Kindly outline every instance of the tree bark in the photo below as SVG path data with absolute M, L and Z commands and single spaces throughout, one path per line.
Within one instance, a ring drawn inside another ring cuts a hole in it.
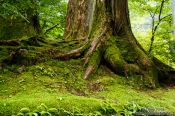
M 117 74 L 123 75 L 128 78 L 131 77 L 138 77 L 142 82 L 146 86 L 151 87 L 155 87 L 159 85 L 159 80 L 164 80 L 164 81 L 169 79 L 168 70 L 166 73 L 161 69 L 156 66 L 158 64 L 164 64 L 158 60 L 155 65 L 154 61 L 150 59 L 145 51 L 137 41 L 132 32 L 131 27 L 129 16 L 128 4 L 128 0 L 70 0 L 68 6 L 68 12 L 66 22 L 66 27 L 64 36 L 66 41 L 71 40 L 85 40 L 86 45 L 86 49 L 80 49 L 85 53 L 84 58 L 85 59 L 84 64 L 85 68 L 84 79 L 88 79 L 90 75 L 96 71 L 101 63 L 106 64 L 111 70 Z M 71 57 L 75 56 L 71 53 Z M 166 65 L 162 65 L 163 68 Z M 77 53 L 74 54 L 77 55 Z

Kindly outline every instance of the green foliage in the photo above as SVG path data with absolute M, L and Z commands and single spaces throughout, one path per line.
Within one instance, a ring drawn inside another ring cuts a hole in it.
M 36 76 L 40 75 L 52 77 L 57 76 L 56 72 L 51 68 L 50 67 L 44 68 L 46 67 L 36 66 L 36 68 L 34 72 L 35 77 Z
M 61 38 L 63 36 L 65 24 L 65 21 L 67 9 L 67 2 L 64 0 L 53 0 L 55 1 L 47 0 L 40 0 L 38 1 L 39 7 L 39 13 L 41 25 L 44 31 L 45 31 L 50 28 L 57 24 L 59 25 L 47 33 L 46 34 L 47 37 L 54 38 Z
M 36 4 L 35 0 L 1 0 L 0 3 L 0 30 L 1 34 L 0 35 L 0 39 L 6 40 L 15 39 L 22 39 L 33 36 L 37 34 L 37 31 L 32 27 L 40 27 L 33 23 L 38 21 L 34 21 L 37 16 L 38 13 L 37 10 L 38 5 Z
M 29 23 L 30 23 L 28 19 L 29 15 L 28 17 L 29 12 L 28 14 L 29 11 L 28 10 L 34 9 L 38 6 L 37 5 L 33 0 L 19 0 L 15 1 L 11 0 L 2 0 L 1 3 L 2 5 L 0 7 L 0 17 L 2 17 L 7 20 L 11 19 L 12 20 L 17 18 L 18 17 L 22 18 L 23 19 Z M 36 13 L 36 11 L 34 11 L 32 15 L 35 15 Z
M 19 19 L 25 20 L 28 24 L 32 23 L 34 23 L 30 21 L 30 18 L 35 15 L 39 15 L 39 18 L 41 26 L 44 32 L 47 37 L 52 38 L 60 38 L 63 36 L 65 24 L 65 20 L 67 8 L 67 1 L 63 0 L 22 0 L 4 0 L 0 1 L 1 6 L 0 7 L 0 20 L 3 19 L 6 21 L 10 21 L 12 24 L 14 20 L 21 20 Z M 56 24 L 58 24 L 58 26 L 57 26 L 49 31 L 48 30 Z M 48 33 L 45 33 L 46 31 Z
M 14 72 L 16 66 L 5 71 L 7 72 L 0 73 L 0 91 L 1 95 L 0 100 L 0 115 L 7 115 L 18 114 L 22 116 L 24 115 L 24 110 L 27 115 L 32 114 L 35 116 L 42 113 L 44 115 L 57 114 L 59 113 L 73 115 L 87 115 L 98 116 L 100 115 L 105 116 L 113 114 L 114 115 L 128 114 L 135 113 L 135 111 L 139 111 L 140 108 L 154 108 L 161 107 L 168 111 L 174 111 L 174 89 L 163 89 L 143 91 L 137 90 L 131 87 L 129 87 L 127 83 L 124 83 L 124 77 L 117 76 L 111 72 L 107 71 L 105 67 L 101 67 L 94 76 L 95 77 L 91 79 L 87 82 L 80 78 L 83 71 L 83 68 L 79 66 L 80 60 L 63 61 L 51 60 L 44 63 L 38 64 L 35 66 L 26 67 L 25 71 L 20 74 Z M 49 68 L 58 75 L 52 77 L 51 79 L 49 75 L 42 74 L 42 70 L 46 70 Z M 98 85 L 103 86 L 102 90 L 98 91 Z M 37 77 L 34 75 L 36 70 Z
M 106 116 L 110 115 L 114 115 L 118 113 L 120 113 L 116 110 L 116 106 L 115 108 L 111 103 L 105 102 L 105 103 L 101 105 L 101 108 L 99 112 L 100 113 L 103 115 L 108 115 Z
M 117 111 L 116 107 L 112 106 L 111 103 L 103 103 L 101 106 L 101 108 L 99 110 L 88 113 L 84 113 L 79 109 L 75 107 L 74 109 L 73 107 L 73 111 L 67 111 L 66 109 L 62 108 L 56 109 L 58 108 L 49 108 L 44 104 L 42 104 L 35 109 L 34 111 L 30 111 L 30 109 L 26 108 L 22 108 L 19 112 L 18 114 L 17 112 L 17 116 L 22 116 L 26 115 L 28 116 L 32 115 L 37 116 L 41 115 L 42 116 L 65 116 L 69 115 L 74 116 L 81 116 L 86 115 L 91 116 L 89 115 L 96 116 L 104 116 L 117 115 L 117 114 L 119 115 L 130 116 L 137 112 L 138 111 L 139 111 L 138 105 L 134 103 L 130 104 L 127 104 L 123 106 L 123 110 L 121 111 Z
M 30 112 L 30 109 L 28 108 L 23 108 L 20 110 L 20 114 L 21 113 L 25 114 Z
M 174 66 L 173 60 L 174 54 L 174 50 L 173 46 L 174 42 L 172 34 L 173 27 L 172 26 L 172 10 L 170 6 L 171 6 L 171 0 L 165 0 L 161 14 L 160 19 L 162 18 L 161 22 L 159 19 L 159 17 L 161 5 L 162 0 L 132 0 L 129 2 L 131 14 L 131 18 L 132 28 L 136 36 L 136 37 L 146 51 L 148 51 L 150 47 L 151 41 L 152 35 L 153 37 L 153 30 L 151 29 L 155 28 L 155 26 L 159 25 L 154 35 L 153 49 L 151 53 L 151 56 L 155 56 L 156 57 L 165 63 L 170 65 Z
M 23 115 L 28 116 L 50 116 L 54 115 L 55 116 L 59 115 L 58 110 L 54 108 L 49 108 L 49 110 L 45 104 L 42 104 L 36 108 L 37 109 L 32 112 L 31 112 L 29 108 L 22 108 L 19 112 L 18 114 L 17 112 L 17 116 L 25 116 Z
M 141 105 L 140 107 L 137 103 L 133 102 L 131 102 L 127 103 L 127 104 L 123 106 L 123 111 L 121 111 L 121 114 L 124 114 L 125 116 L 129 116 L 133 115 L 141 109 Z
M 79 108 L 75 107 L 71 111 L 64 108 L 50 108 L 46 106 L 46 105 L 42 103 L 42 104 L 32 111 L 31 112 L 29 108 L 22 108 L 17 115 L 18 116 L 37 116 L 68 116 L 66 115 L 75 116 L 82 116 L 86 115 L 91 116 L 103 116 L 120 115 L 126 116 L 141 115 L 146 115 L 155 113 L 160 114 L 160 113 L 169 114 L 162 108 L 146 108 L 142 107 L 136 103 L 134 102 L 128 102 L 127 104 L 123 105 L 121 109 L 120 108 L 115 106 L 113 103 L 108 102 L 104 101 L 106 102 L 102 102 L 102 103 L 98 110 L 97 108 L 95 111 L 95 108 L 92 112 L 86 113 L 81 111 Z

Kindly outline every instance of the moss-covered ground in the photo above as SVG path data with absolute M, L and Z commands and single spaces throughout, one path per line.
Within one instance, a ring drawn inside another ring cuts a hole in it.
M 25 110 L 30 110 L 33 114 L 35 116 L 34 112 L 43 112 L 39 114 L 42 114 L 46 116 L 50 115 L 45 112 L 55 109 L 60 112 L 52 115 L 58 115 L 62 116 L 71 115 L 122 115 L 131 116 L 135 112 L 147 112 L 147 114 L 151 113 L 162 113 L 175 112 L 175 87 L 162 87 L 152 90 L 144 88 L 131 77 L 127 79 L 125 77 L 119 76 L 113 73 L 105 66 L 101 65 L 95 74 L 91 76 L 90 80 L 82 80 L 84 70 L 83 65 L 83 61 L 80 59 L 74 59 L 67 61 L 63 61 L 51 59 L 50 60 L 46 59 L 48 60 L 42 62 L 31 65 L 18 65 L 14 64 L 6 65 L 5 67 L 1 66 L 0 73 L 0 116 L 16 115 Z M 1 60 L 8 55 L 4 45 L 0 50 Z M 41 47 L 37 49 L 46 49 L 45 47 Z

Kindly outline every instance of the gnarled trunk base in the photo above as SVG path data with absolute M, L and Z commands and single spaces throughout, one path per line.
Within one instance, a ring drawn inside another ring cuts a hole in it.
M 81 40 L 83 39 L 88 42 L 82 47 L 76 50 L 72 51 L 60 56 L 60 58 L 67 59 L 76 57 L 84 55 L 84 61 L 85 73 L 83 78 L 86 79 L 94 72 L 97 70 L 102 61 L 114 72 L 117 74 L 123 75 L 127 78 L 132 77 L 139 77 L 141 82 L 143 82 L 145 86 L 151 87 L 155 87 L 159 85 L 159 80 L 169 80 L 169 71 L 166 75 L 161 69 L 156 66 L 158 61 L 154 64 L 154 60 L 150 59 L 147 54 L 140 45 L 135 38 L 132 32 L 130 24 L 128 6 L 128 0 L 90 0 L 86 1 L 82 0 L 75 0 L 73 1 L 69 1 L 67 20 L 65 34 L 65 40 L 69 40 L 74 39 Z M 159 62 L 160 65 L 164 63 Z

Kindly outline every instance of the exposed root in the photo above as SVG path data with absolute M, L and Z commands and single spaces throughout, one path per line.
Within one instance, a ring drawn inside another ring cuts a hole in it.
M 103 40 L 106 40 L 104 38 L 106 37 L 104 36 L 103 38 L 104 33 L 105 34 L 106 30 L 106 28 L 103 33 L 102 33 L 97 37 L 94 39 L 93 40 L 91 44 L 91 46 L 87 52 L 84 58 L 85 58 L 84 66 L 85 65 L 89 62 L 89 60 L 90 58 L 93 53 L 97 48 L 98 47 L 102 44 Z
M 40 46 L 40 43 L 48 43 L 46 42 L 45 41 L 43 37 L 33 36 L 35 37 L 32 37 L 26 40 L 17 40 L 19 39 L 13 40 L 1 40 L 0 43 L 1 46 L 19 46 L 23 45 L 36 46 Z
M 87 80 L 89 76 L 92 72 L 94 70 L 94 66 L 92 65 L 91 65 L 87 67 L 83 78 L 85 80 Z
M 124 75 L 124 71 L 125 67 L 127 64 L 122 57 L 119 50 L 115 45 L 116 44 L 112 44 L 112 43 L 108 45 L 105 51 L 104 55 L 104 59 L 106 63 L 112 70 L 113 71 L 118 74 L 120 74 Z
M 95 38 L 97 39 L 94 39 L 91 45 L 91 46 L 85 56 L 85 61 L 84 65 L 86 65 L 88 63 L 89 59 L 89 58 L 96 49 L 99 44 L 100 40 L 100 38 Z
M 157 68 L 162 71 L 169 71 L 172 72 L 170 71 L 174 72 L 175 70 L 174 68 L 170 67 L 170 66 L 163 63 L 155 57 L 152 58 L 152 59 L 154 63 L 154 64 L 158 66 Z
M 74 40 L 68 40 L 60 41 L 52 43 L 50 44 L 54 46 L 59 46 L 61 44 L 72 44 L 70 45 L 80 44 L 84 42 L 84 39 L 76 40 L 78 39 Z
M 97 70 L 97 69 L 100 64 L 101 58 L 102 60 L 102 54 L 103 50 L 102 46 L 103 48 L 102 44 L 104 41 L 102 40 L 106 40 L 106 36 L 104 36 L 106 32 L 106 29 L 104 29 L 104 30 L 100 35 L 93 39 L 92 44 L 91 42 L 91 46 L 87 52 L 84 58 L 85 58 L 84 66 L 88 65 L 88 67 L 87 67 L 84 75 L 84 79 L 88 79 L 89 75 L 94 71 Z
M 135 62 L 129 62 L 126 60 L 121 52 L 121 49 L 119 49 L 118 45 L 117 45 L 109 40 L 107 41 L 105 33 L 101 33 L 98 37 L 94 38 L 92 42 L 88 41 L 82 46 L 81 47 L 71 51 L 62 53 L 58 50 L 54 49 L 41 51 L 37 53 L 35 57 L 30 57 L 30 50 L 24 49 L 19 49 L 11 53 L 8 60 L 3 60 L 6 62 L 15 64 L 14 63 L 22 65 L 29 65 L 37 63 L 44 61 L 48 59 L 53 59 L 68 60 L 74 58 L 79 58 L 85 54 L 83 53 L 86 53 L 84 57 L 85 59 L 84 65 L 86 69 L 84 74 L 83 79 L 87 80 L 90 76 L 92 74 L 97 70 L 100 64 L 102 59 L 106 62 L 105 63 L 114 73 L 122 75 L 128 78 L 131 76 L 135 76 L 140 77 L 140 81 L 143 81 L 144 84 L 149 87 L 155 88 L 157 82 L 156 77 L 160 78 L 159 79 L 159 82 L 164 82 L 169 84 L 175 82 L 175 70 L 171 67 L 167 65 L 166 65 L 154 57 L 152 61 L 144 54 L 144 51 L 142 54 L 142 50 L 137 47 L 134 46 L 138 46 L 133 42 L 128 44 L 132 45 L 128 49 L 133 48 L 133 49 L 129 51 L 136 52 L 133 54 L 127 54 L 135 58 L 136 58 Z M 15 43 L 11 45 L 16 45 L 16 44 L 13 40 L 9 43 Z M 106 44 L 103 44 L 103 43 L 105 39 Z M 41 41 L 37 39 L 37 41 L 43 42 Z
M 55 57 L 57 59 L 64 60 L 68 60 L 72 58 L 76 58 L 81 56 L 86 49 L 89 48 L 90 44 L 89 46 L 89 42 L 86 42 L 83 46 L 77 49 L 70 51 L 66 53 L 60 54 Z
M 5 46 L 19 46 L 21 44 L 20 41 L 14 40 L 1 40 L 0 43 L 1 47 L 2 45 Z
M 91 74 L 97 70 L 100 64 L 102 58 L 103 48 L 102 50 L 102 46 L 103 45 L 99 44 L 96 49 L 92 54 L 91 57 L 90 56 L 87 63 L 85 66 L 86 68 L 86 65 L 88 66 L 87 67 L 85 73 L 83 77 L 83 79 L 88 79 Z
M 159 81 L 164 83 L 169 84 L 175 83 L 175 69 L 163 63 L 159 60 L 157 58 L 153 57 L 153 59 L 152 59 L 155 65 L 156 65 L 158 70 L 159 70 L 159 78 L 158 76 Z

